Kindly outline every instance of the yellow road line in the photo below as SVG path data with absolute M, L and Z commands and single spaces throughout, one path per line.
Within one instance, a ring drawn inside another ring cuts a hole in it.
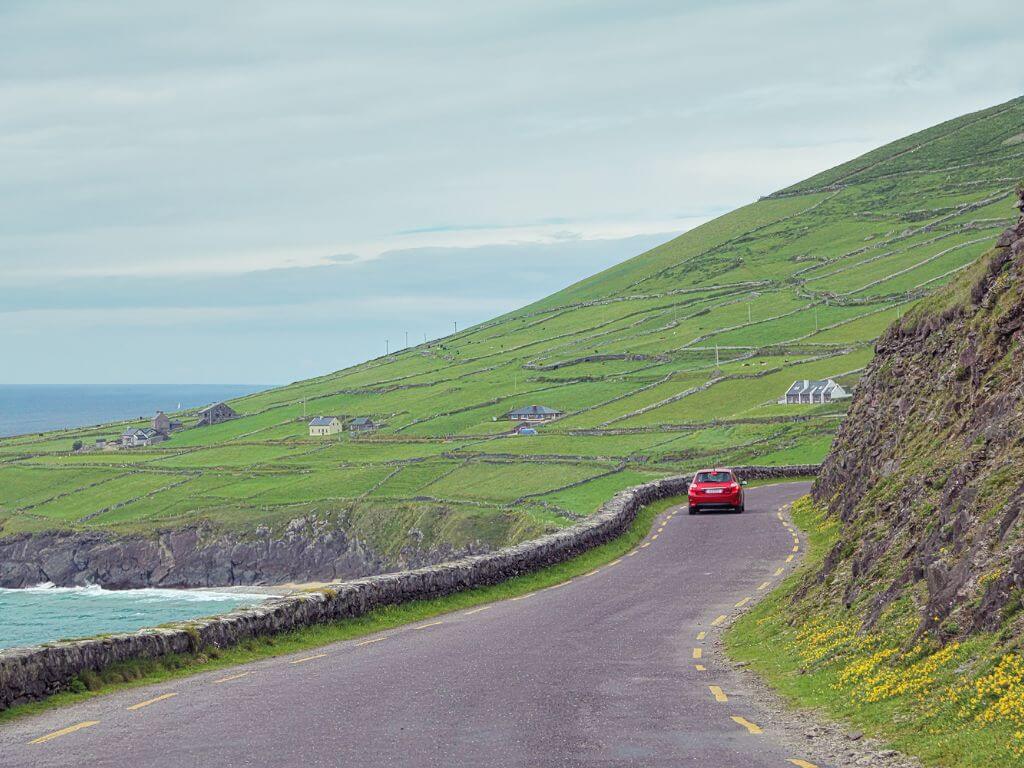
M 653 541 L 657 539 L 659 535 L 660 534 L 656 533 L 651 537 L 651 541 Z
M 174 697 L 178 695 L 176 692 L 169 692 L 148 700 L 127 707 L 127 711 L 134 711 L 151 705 L 164 700 Z
M 511 598 L 512 601 L 517 601 L 529 598 L 535 595 L 536 591 L 522 595 Z M 425 625 L 428 626 L 434 626 L 433 625 Z M 438 623 L 443 623 L 441 622 L 435 622 Z
M 692 653 L 692 659 L 698 660 L 702 658 L 702 649 L 698 647 L 694 647 Z
M 413 627 L 413 629 L 420 630 L 439 625 L 445 623 L 442 621 L 433 622 L 426 624 L 420 625 Z M 530 595 L 525 595 L 521 597 L 527 597 Z M 512 598 L 515 599 L 521 599 L 519 598 Z
M 804 760 L 800 759 L 789 759 L 786 761 L 799 768 L 819 768 L 816 765 Z
M 721 615 L 714 619 L 711 623 L 712 626 L 719 626 L 723 624 L 727 619 L 727 615 Z
M 775 577 L 782 575 L 784 571 L 784 568 L 780 567 L 781 568 L 778 568 L 774 574 Z
M 373 638 L 359 642 L 355 646 L 359 647 L 384 641 L 388 638 L 383 636 L 381 637 Z
M 696 670 L 701 672 L 706 671 L 706 670 L 705 666 L 700 664 L 696 664 L 695 667 Z
M 741 608 L 749 602 L 751 598 L 749 597 L 745 597 L 735 604 L 734 608 Z
M 640 546 L 641 549 L 650 546 L 650 542 L 646 542 L 642 544 Z
M 622 562 L 622 558 L 620 558 L 608 563 L 608 567 L 616 565 Z
M 787 564 L 788 563 L 793 561 L 794 557 L 793 555 L 789 555 L 786 559 Z
M 794 552 L 794 553 L 799 551 L 799 545 L 794 545 L 792 552 Z
M 770 586 L 771 582 L 770 581 L 766 581 L 757 587 L 758 591 L 762 591 Z
M 250 671 L 240 673 L 221 678 L 213 681 L 214 684 L 219 684 L 224 683 L 242 678 L 252 674 L 253 673 Z
M 724 692 L 721 687 L 712 685 L 708 688 L 712 694 L 717 702 L 724 703 L 728 702 L 728 697 Z
M 633 550 L 626 555 L 626 557 L 631 557 L 637 554 L 637 550 Z
M 545 588 L 545 591 L 560 588 L 572 583 L 571 578 L 570 580 Z
M 750 733 L 755 735 L 762 734 L 763 730 L 758 726 L 742 717 L 738 716 L 732 716 L 731 719 L 735 722 L 743 727 Z
M 657 533 L 659 533 L 663 532 L 664 529 L 664 525 L 662 525 L 662 526 L 658 528 Z
M 101 721 L 84 721 L 68 727 L 45 735 L 37 738 L 29 742 L 29 744 L 37 744 L 44 743 L 57 738 L 97 724 Z
M 697 640 L 700 641 L 704 640 L 706 636 L 706 631 L 702 631 L 697 634 Z
M 290 661 L 289 664 L 299 664 L 318 659 L 326 657 L 327 655 L 326 653 L 318 654 Z

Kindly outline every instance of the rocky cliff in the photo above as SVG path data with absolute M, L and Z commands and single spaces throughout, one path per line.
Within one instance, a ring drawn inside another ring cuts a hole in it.
M 1006 641 L 1019 642 L 1024 618 L 1024 531 L 1021 514 L 1024 503 L 1024 221 L 1024 216 L 1000 236 L 993 249 L 946 287 L 914 308 L 877 342 L 877 353 L 862 380 L 848 414 L 816 483 L 814 495 L 841 523 L 840 539 L 815 577 L 816 585 L 854 611 L 867 626 L 876 625 L 887 612 L 916 617 L 915 636 L 928 635 L 943 642 L 981 631 L 999 632 Z M 1018 188 L 1018 208 L 1024 205 L 1024 189 Z
M 153 536 L 119 536 L 104 532 L 60 531 L 18 535 L 0 539 L 0 587 L 17 588 L 48 582 L 61 586 L 97 584 L 114 589 L 149 587 L 198 587 L 328 581 L 387 572 L 401 568 L 415 568 L 487 550 L 483 545 L 457 550 L 451 547 L 407 548 L 395 556 L 386 556 L 364 541 L 352 537 L 332 521 L 313 517 L 300 517 L 291 521 L 281 533 L 259 528 L 255 534 L 244 536 L 200 525 L 160 532 Z

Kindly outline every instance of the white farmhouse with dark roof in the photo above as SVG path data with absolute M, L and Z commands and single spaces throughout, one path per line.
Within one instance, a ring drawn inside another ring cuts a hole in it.
M 507 413 L 504 418 L 516 421 L 526 421 L 530 422 L 551 420 L 563 415 L 562 411 L 544 406 L 536 405 L 529 405 L 531 406 L 521 407 Z
M 820 380 L 805 380 L 796 380 L 783 396 L 778 400 L 778 404 L 821 404 L 852 397 L 852 395 L 832 379 Z
M 164 436 L 155 430 L 147 428 L 128 428 L 121 434 L 121 445 L 124 447 L 145 447 L 164 440 Z
M 336 434 L 343 431 L 343 422 L 336 416 L 319 416 L 312 419 L 309 423 L 309 436 L 324 436 Z

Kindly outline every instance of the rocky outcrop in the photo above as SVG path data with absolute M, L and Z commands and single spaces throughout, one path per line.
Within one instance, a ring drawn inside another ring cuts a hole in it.
M 385 558 L 362 540 L 351 538 L 340 525 L 311 516 L 294 518 L 281 533 L 275 534 L 265 527 L 245 536 L 194 526 L 160 532 L 155 537 L 121 536 L 105 532 L 63 531 L 17 535 L 0 539 L 0 587 L 17 588 L 48 582 L 61 586 L 96 584 L 113 589 L 152 587 L 197 587 L 285 583 L 301 581 L 329 581 L 439 562 L 479 550 L 455 551 L 449 548 L 403 552 L 400 558 Z
M 224 648 L 248 639 L 363 615 L 377 608 L 413 600 L 426 599 L 499 582 L 568 559 L 618 536 L 629 526 L 642 506 L 663 498 L 684 493 L 691 478 L 684 476 L 655 481 L 621 492 L 585 521 L 535 540 L 486 554 L 469 556 L 428 567 L 336 583 L 323 590 L 270 599 L 256 607 L 241 608 L 221 616 L 135 632 L 77 641 L 64 641 L 35 647 L 0 651 L 0 710 L 64 691 L 83 671 L 98 671 L 117 663 L 137 659 L 152 659 L 171 654 L 192 654 L 209 647 Z M 737 467 L 740 478 L 767 479 L 812 475 L 818 468 L 814 464 L 794 467 Z
M 814 494 L 842 523 L 841 540 L 826 560 L 817 580 L 833 582 L 836 594 L 870 626 L 889 608 L 909 599 L 919 618 L 917 634 L 927 633 L 943 641 L 981 631 L 1002 631 L 1006 637 L 1019 635 L 1024 619 L 1024 533 L 1021 522 L 1024 503 L 1024 308 L 1024 218 L 1002 233 L 992 250 L 948 286 L 924 301 L 879 339 L 876 355 L 857 389 L 856 396 L 817 481 Z

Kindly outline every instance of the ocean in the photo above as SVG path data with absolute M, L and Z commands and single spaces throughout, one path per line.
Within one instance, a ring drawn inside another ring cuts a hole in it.
M 114 591 L 95 586 L 59 588 L 48 583 L 33 588 L 17 589 L 0 589 L 0 648 L 18 647 L 57 640 L 92 636 L 97 634 L 131 631 L 172 621 L 196 618 L 225 612 L 241 605 L 259 603 L 269 596 L 264 594 L 206 590 L 145 589 Z
M 41 432 L 54 429 L 91 426 L 103 423 L 141 417 L 149 418 L 158 410 L 169 412 L 182 408 L 198 407 L 268 389 L 269 385 L 181 385 L 0 385 L 0 437 Z
M 95 586 L 75 588 L 55 588 L 50 584 L 33 588 L 14 590 L 0 589 L 0 648 L 26 645 L 66 638 L 133 630 L 175 620 L 182 620 L 224 612 L 240 605 L 265 599 L 265 595 L 215 591 L 150 589 L 111 591 Z M 171 412 L 177 409 L 199 406 L 260 391 L 268 387 L 262 385 L 0 385 L 0 437 L 71 427 L 80 427 L 143 416 L 150 417 L 158 410 Z

